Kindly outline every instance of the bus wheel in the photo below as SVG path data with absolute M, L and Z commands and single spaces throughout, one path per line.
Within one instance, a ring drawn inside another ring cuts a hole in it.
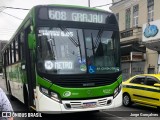
M 132 103 L 130 96 L 128 93 L 124 93 L 123 96 L 123 105 L 126 106 L 130 106 Z
M 10 88 L 10 83 L 8 82 L 9 89 L 8 90 L 9 99 L 13 101 L 15 100 L 14 96 L 12 95 L 11 86 Z

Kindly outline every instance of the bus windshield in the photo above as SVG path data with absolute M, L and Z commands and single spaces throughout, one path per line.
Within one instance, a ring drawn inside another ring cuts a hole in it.
M 118 52 L 119 48 L 118 45 L 119 43 L 117 39 L 118 35 L 118 32 L 108 31 L 101 29 L 97 30 L 89 29 L 69 28 L 57 27 L 40 27 L 39 29 L 38 27 L 38 31 L 37 62 L 37 68 L 39 72 L 50 74 L 87 74 L 85 73 L 92 74 L 100 74 L 118 72 L 119 70 L 119 56 Z

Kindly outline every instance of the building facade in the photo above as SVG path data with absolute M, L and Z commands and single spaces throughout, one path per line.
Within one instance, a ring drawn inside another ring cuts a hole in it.
M 2 72 L 2 58 L 1 51 L 7 43 L 9 41 L 0 40 L 0 72 Z
M 160 67 L 159 69 L 158 60 L 158 53 L 160 53 L 156 45 L 160 44 L 158 35 L 160 35 L 160 30 L 157 32 L 155 36 L 145 36 L 145 29 L 147 32 L 146 26 L 148 25 L 147 29 L 148 28 L 152 28 L 148 34 L 154 32 L 153 28 L 156 29 L 156 26 L 160 24 L 156 22 L 156 21 L 160 20 L 160 13 L 159 15 L 160 7 L 160 0 L 112 0 L 113 4 L 110 8 L 115 15 L 116 15 L 120 30 L 121 42 L 121 51 L 122 69 L 123 77 L 124 80 L 136 74 L 149 73 L 159 73 Z M 155 26 L 151 25 L 150 27 L 150 24 L 154 24 L 155 23 L 157 24 Z M 146 39 L 148 40 L 150 41 L 146 41 Z

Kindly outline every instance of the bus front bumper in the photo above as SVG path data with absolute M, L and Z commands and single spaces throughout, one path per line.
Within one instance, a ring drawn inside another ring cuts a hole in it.
M 36 104 L 36 110 L 43 113 L 53 114 L 66 113 L 81 112 L 88 111 L 103 110 L 118 107 L 122 105 L 122 89 L 121 91 L 113 100 L 113 96 L 109 97 L 105 97 L 96 99 L 82 100 L 62 100 L 61 103 L 58 102 L 46 96 L 40 92 L 38 86 L 36 90 L 37 95 Z

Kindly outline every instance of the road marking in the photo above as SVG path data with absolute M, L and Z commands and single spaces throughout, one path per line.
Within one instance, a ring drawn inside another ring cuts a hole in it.
M 114 117 L 125 120 L 123 117 L 120 117 L 113 114 L 107 113 L 107 110 L 106 112 L 102 111 L 101 110 L 102 113 L 113 116 Z

